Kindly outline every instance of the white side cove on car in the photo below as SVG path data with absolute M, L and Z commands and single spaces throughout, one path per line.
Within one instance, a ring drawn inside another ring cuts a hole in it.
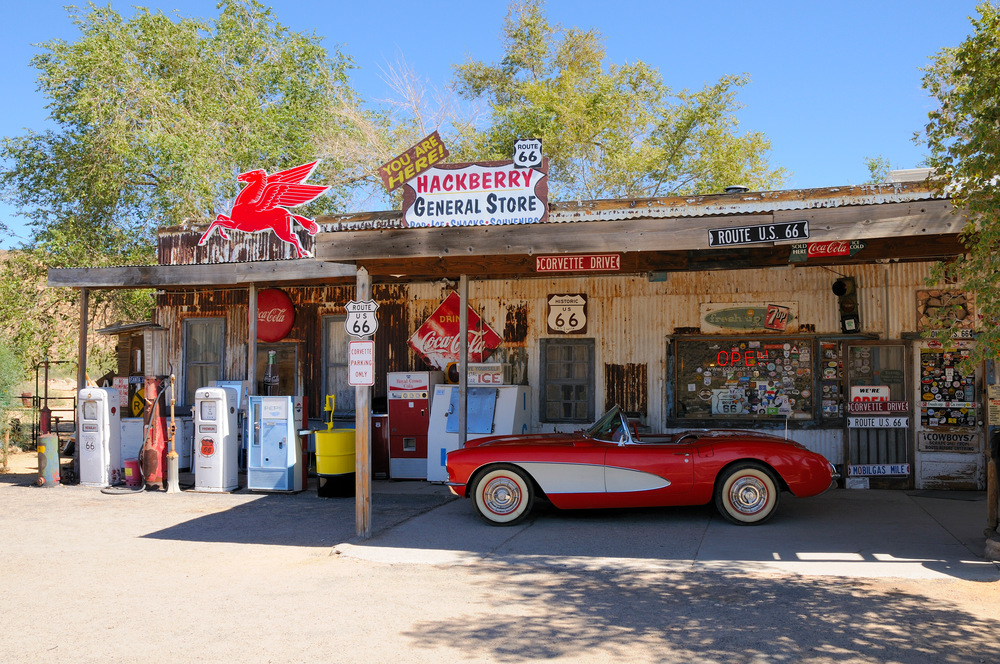
M 670 485 L 670 481 L 662 477 L 641 471 L 593 464 L 530 462 L 514 462 L 514 464 L 529 473 L 546 494 L 579 493 L 618 493 L 644 491 L 659 489 Z

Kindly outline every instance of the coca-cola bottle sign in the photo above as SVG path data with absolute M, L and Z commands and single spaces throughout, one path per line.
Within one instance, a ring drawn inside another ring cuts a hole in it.
M 280 289 L 266 289 L 258 292 L 257 303 L 257 340 L 264 342 L 276 342 L 286 337 L 293 327 L 295 315 L 293 305 L 288 295 Z
M 452 292 L 410 338 L 408 342 L 412 349 L 430 365 L 440 370 L 444 370 L 450 362 L 459 362 L 461 349 L 460 320 L 460 299 L 457 293 Z M 484 362 L 503 340 L 470 306 L 468 312 L 468 361 L 473 362 Z

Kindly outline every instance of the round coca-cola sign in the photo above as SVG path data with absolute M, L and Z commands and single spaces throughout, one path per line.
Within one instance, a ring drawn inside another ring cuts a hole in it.
M 285 292 L 279 289 L 266 289 L 258 292 L 257 303 L 257 340 L 265 342 L 276 342 L 286 337 L 292 329 L 294 322 L 294 309 L 290 298 Z

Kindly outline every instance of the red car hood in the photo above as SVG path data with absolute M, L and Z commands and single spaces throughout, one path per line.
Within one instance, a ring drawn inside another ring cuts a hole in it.
M 498 436 L 487 437 L 466 441 L 465 449 L 485 446 L 494 447 L 509 445 L 554 446 L 572 446 L 574 442 L 584 439 L 579 433 L 542 433 L 533 434 Z

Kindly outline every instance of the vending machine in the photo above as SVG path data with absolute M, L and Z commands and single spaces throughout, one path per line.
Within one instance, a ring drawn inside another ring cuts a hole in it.
M 121 433 L 119 399 L 118 392 L 112 388 L 87 387 L 79 391 L 77 410 L 78 431 L 77 436 L 80 455 L 80 483 L 85 486 L 106 487 L 119 482 L 123 476 L 123 467 L 120 438 Z
M 436 386 L 443 382 L 443 372 L 437 371 L 422 372 L 391 372 L 387 374 L 387 398 L 389 430 L 389 476 L 393 479 L 426 479 L 427 463 L 427 438 L 431 396 Z
M 238 471 L 238 458 L 239 448 L 237 414 L 239 396 L 235 389 L 223 387 L 204 387 L 196 390 L 194 416 L 195 443 L 193 468 L 195 473 L 194 491 L 215 492 L 229 492 L 239 488 Z
M 529 432 L 531 417 L 531 387 L 519 385 L 503 385 L 494 387 L 467 387 L 466 439 L 471 440 L 493 435 L 525 434 Z M 434 392 L 428 431 L 428 450 L 426 472 L 427 480 L 433 482 L 447 482 L 446 453 L 459 449 L 459 385 L 436 385 Z
M 248 442 L 247 485 L 250 490 L 297 492 L 303 489 L 301 466 L 303 461 L 293 400 L 291 396 L 249 396 L 246 438 Z

